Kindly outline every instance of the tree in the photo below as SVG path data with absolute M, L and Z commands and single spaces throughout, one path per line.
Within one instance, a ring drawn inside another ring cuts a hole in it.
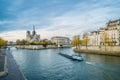
M 4 41 L 1 37 L 0 39 L 0 48 L 6 44 L 5 39 Z
M 107 32 L 104 32 L 103 35 L 103 43 L 105 47 L 105 52 L 106 50 L 106 46 L 107 46 L 109 42 L 109 38 Z
M 14 42 L 13 41 L 9 41 L 10 45 L 12 46 Z
M 27 41 L 23 39 L 22 41 L 21 39 L 21 44 L 24 45 L 28 42 Z
M 21 42 L 18 38 L 16 41 L 16 45 L 20 45 L 21 43 Z
M 86 33 L 83 35 L 83 43 L 86 47 L 86 50 L 88 45 L 89 40 L 89 36 L 88 35 L 90 34 Z
M 74 36 L 72 41 L 72 45 L 75 46 L 77 47 L 75 48 L 79 47 L 80 48 L 81 41 L 79 35 L 75 36 Z

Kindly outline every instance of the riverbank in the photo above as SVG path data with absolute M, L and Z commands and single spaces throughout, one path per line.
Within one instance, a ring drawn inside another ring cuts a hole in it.
M 0 52 L 0 77 L 4 77 L 8 75 L 8 67 L 7 58 L 5 54 L 7 54 L 4 52 L 6 51 L 1 49 Z
M 7 69 L 5 70 L 8 70 L 7 75 L 8 76 L 1 77 L 0 80 L 27 80 L 23 73 L 17 64 L 13 57 L 11 52 L 9 50 L 5 50 L 5 54 L 7 58 L 6 62 L 7 60 Z M 6 64 L 6 63 L 5 62 L 5 64 Z
M 45 45 L 47 46 L 41 45 L 19 45 L 15 47 L 18 49 L 24 49 L 33 50 L 37 50 L 50 49 L 63 48 L 73 47 L 70 45 L 66 45 L 59 47 L 55 45 Z
M 82 49 L 74 49 L 75 52 L 80 53 L 85 53 L 94 54 L 103 55 L 116 56 L 120 57 L 120 51 L 108 51 L 98 50 L 94 50 Z
M 82 55 L 84 59 L 84 61 L 83 62 L 73 61 L 64 57 L 59 55 L 58 52 L 69 54 L 76 54 L 73 52 L 73 48 L 61 48 L 59 49 L 55 49 L 37 50 L 31 50 L 21 49 L 16 50 L 11 54 L 13 55 L 15 60 L 18 62 L 20 66 L 23 70 L 23 71 L 27 77 L 28 80 L 120 80 L 120 57 L 108 56 L 100 55 L 96 55 L 86 54 Z M 20 62 L 23 61 L 22 63 Z

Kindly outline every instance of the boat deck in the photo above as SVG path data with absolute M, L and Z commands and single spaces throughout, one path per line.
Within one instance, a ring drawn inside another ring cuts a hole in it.
M 79 61 L 83 61 L 83 57 L 81 60 L 75 59 L 74 59 L 72 55 L 60 53 L 59 54 L 70 59 Z

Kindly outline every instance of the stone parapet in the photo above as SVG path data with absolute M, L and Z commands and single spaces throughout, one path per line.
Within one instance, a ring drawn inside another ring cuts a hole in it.
M 7 57 L 5 55 L 4 64 L 4 71 L 1 71 L 0 73 L 0 77 L 4 77 L 8 75 L 8 68 Z
M 77 49 L 86 50 L 92 50 L 105 51 L 120 51 L 120 46 L 86 46 L 88 47 L 84 46 L 79 46 L 81 47 Z
M 118 56 L 120 57 L 120 46 L 118 46 L 112 47 L 114 46 L 110 47 L 111 46 L 107 47 L 106 46 L 106 50 L 105 47 L 94 46 L 90 46 L 86 48 L 85 46 L 81 46 L 78 50 L 78 48 L 73 50 L 76 52 L 81 53 L 87 53 L 94 54 L 105 55 Z

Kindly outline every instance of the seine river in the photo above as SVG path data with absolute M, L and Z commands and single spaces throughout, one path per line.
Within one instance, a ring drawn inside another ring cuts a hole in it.
M 38 50 L 34 50 L 16 49 L 12 50 L 13 53 L 12 54 L 17 63 L 20 67 L 28 80 L 120 80 L 120 57 L 111 56 L 99 55 L 87 54 L 83 54 L 81 53 L 84 59 L 84 61 L 73 61 L 69 59 L 58 54 L 58 52 L 62 52 L 68 54 L 74 53 L 73 50 L 73 48 L 62 48 L 60 49 L 54 49 Z

